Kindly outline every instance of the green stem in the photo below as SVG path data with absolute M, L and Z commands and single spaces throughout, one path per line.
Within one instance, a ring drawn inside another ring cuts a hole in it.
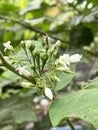
M 67 120 L 66 120 L 71 129 L 71 130 L 75 130 L 75 128 L 72 123 L 68 118 Z
M 27 52 L 26 46 L 25 45 L 24 51 L 30 64 L 32 64 L 32 63 Z
M 4 67 L 5 67 L 16 74 L 25 79 L 34 84 L 36 84 L 35 78 L 32 76 L 28 77 L 25 75 L 20 75 L 16 68 L 15 69 L 12 65 L 5 61 L 5 60 L 1 52 L 0 53 L 0 58 Z
M 36 67 L 35 58 L 32 53 L 32 51 L 30 51 L 32 58 L 34 66 L 34 69 L 33 70 L 36 74 L 38 77 L 38 74 L 36 70 Z
M 38 68 L 39 74 L 40 75 L 41 74 L 40 69 L 40 56 L 39 54 L 36 58 Z
M 42 72 L 45 66 L 46 62 L 43 61 L 42 64 L 42 70 L 41 68 Z

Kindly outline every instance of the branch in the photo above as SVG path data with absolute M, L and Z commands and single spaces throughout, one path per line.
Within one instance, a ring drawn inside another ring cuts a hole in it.
M 42 35 L 46 35 L 46 34 L 53 39 L 56 40 L 60 40 L 61 42 L 65 42 L 66 44 L 70 44 L 70 42 L 65 40 L 63 40 L 57 37 L 50 35 L 52 34 L 47 34 L 48 33 L 44 32 L 36 27 L 34 27 L 26 22 L 25 21 L 21 21 L 9 18 L 2 15 L 0 15 L 0 19 L 3 19 L 9 21 L 14 22 L 24 27 L 25 28 L 40 34 Z M 82 48 L 80 49 L 85 52 L 86 52 L 91 55 L 95 57 L 98 57 L 98 54 L 88 51 Z M 78 46 L 73 45 L 70 46 L 78 48 L 76 47 Z
M 48 36 L 56 40 L 60 40 L 62 42 L 67 42 L 65 43 L 69 44 L 69 42 L 61 39 L 57 37 L 50 35 L 52 34 L 48 34 L 45 32 L 44 32 L 36 27 L 34 27 L 26 22 L 25 21 L 21 21 L 13 19 L 0 15 L 0 19 L 2 19 L 13 22 L 17 23 L 25 28 L 38 33 L 42 35 L 46 35 L 47 34 Z

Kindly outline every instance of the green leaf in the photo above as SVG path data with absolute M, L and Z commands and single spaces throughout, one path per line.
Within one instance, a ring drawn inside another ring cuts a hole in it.
M 94 125 L 94 127 L 98 130 L 98 90 L 96 89 L 88 89 L 86 90 L 81 90 L 77 92 L 73 92 L 68 94 L 66 94 L 63 96 L 62 96 L 55 100 L 54 101 L 51 106 L 49 112 L 51 121 L 53 125 L 54 126 L 58 125 L 61 121 L 65 119 L 66 121 L 66 119 L 71 117 L 83 119 L 85 121 L 87 121 Z
M 61 90 L 62 89 L 70 83 L 74 76 L 74 74 L 63 73 L 62 72 L 59 76 L 60 81 L 58 82 L 57 82 L 56 86 L 57 90 Z
M 87 85 L 86 84 L 85 88 L 90 89 L 97 88 L 98 90 L 98 77 L 94 78 L 94 79 L 89 81 Z
M 32 104 L 31 105 L 32 100 L 32 96 L 21 97 L 17 94 L 18 95 L 14 95 L 6 99 L 1 99 L 0 102 L 0 124 L 4 123 L 3 124 L 5 123 L 3 122 L 9 121 L 17 123 L 20 123 L 18 124 L 25 122 L 31 121 L 35 121 L 37 120 L 36 117 L 35 112 L 34 112 Z

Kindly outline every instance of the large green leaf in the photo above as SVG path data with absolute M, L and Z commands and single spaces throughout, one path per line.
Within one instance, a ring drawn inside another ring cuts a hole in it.
M 59 76 L 60 81 L 58 82 L 57 82 L 56 86 L 57 90 L 61 90 L 62 89 L 70 83 L 74 76 L 74 74 L 63 73 L 62 72 Z
M 51 106 L 49 112 L 51 121 L 53 125 L 54 126 L 58 125 L 63 119 L 67 120 L 66 119 L 71 117 L 78 118 L 82 119 L 89 122 L 94 125 L 94 127 L 98 130 L 98 89 L 88 89 L 86 90 L 81 90 L 77 92 L 71 92 L 73 93 L 66 94 L 63 96 L 62 96 L 55 100 L 54 101 Z
M 98 88 L 98 77 L 94 78 L 94 79 L 89 81 L 87 85 L 84 87 L 88 89 L 91 88 L 89 89 L 93 88 L 92 89 L 94 88 Z

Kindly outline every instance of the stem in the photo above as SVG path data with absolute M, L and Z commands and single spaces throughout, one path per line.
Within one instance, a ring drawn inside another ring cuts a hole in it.
M 12 65 L 5 61 L 5 60 L 1 52 L 0 53 L 0 58 L 4 67 L 5 67 L 14 73 L 25 79 L 34 84 L 36 84 L 35 78 L 32 76 L 28 77 L 25 75 L 20 75 L 16 69 L 16 67 L 15 69 Z
M 49 45 L 48 36 L 49 35 L 44 36 L 46 37 L 46 44 Z
M 75 130 L 75 128 L 71 121 L 68 119 L 66 120 L 71 129 L 71 130 Z
M 42 64 L 42 70 L 41 68 L 42 72 L 45 66 L 47 61 L 43 61 Z
M 28 60 L 31 65 L 32 63 L 27 52 L 26 45 L 24 49 L 24 50 Z
M 36 58 L 38 68 L 39 74 L 40 76 L 40 56 L 39 54 Z
M 36 74 L 38 77 L 38 74 L 36 70 L 36 66 L 34 54 L 33 56 L 32 51 L 30 51 L 32 58 L 34 66 L 34 69 L 33 70 Z

